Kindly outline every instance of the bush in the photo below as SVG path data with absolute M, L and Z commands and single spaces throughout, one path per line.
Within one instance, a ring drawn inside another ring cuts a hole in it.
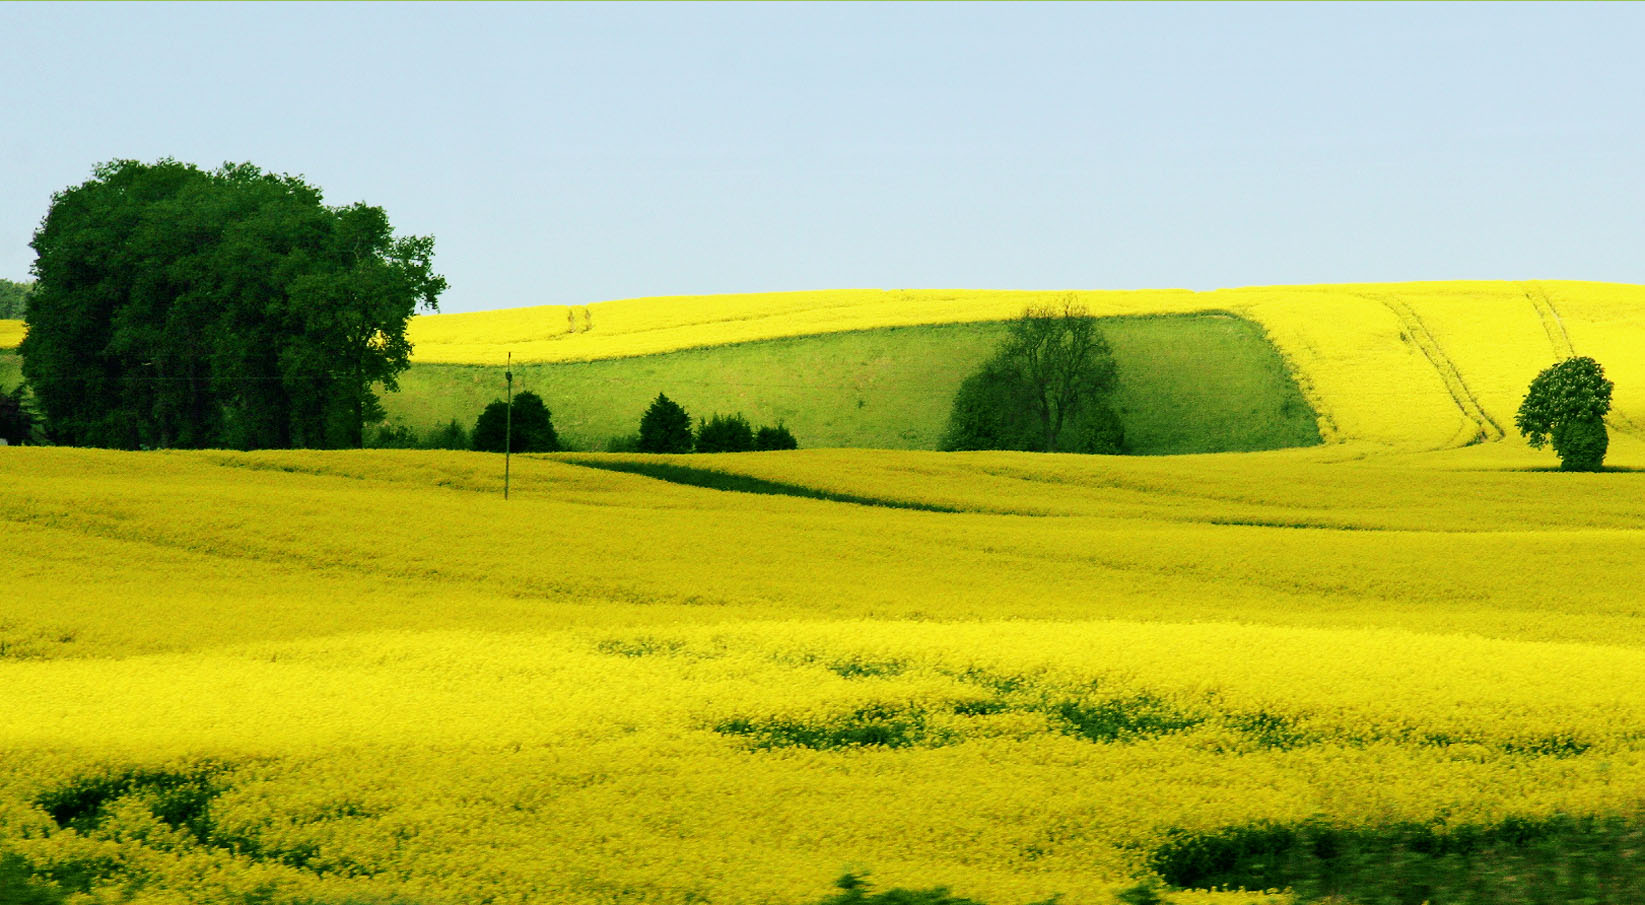
M 419 439 L 415 431 L 404 424 L 386 422 L 376 426 L 367 436 L 365 444 L 366 448 L 387 449 L 410 449 L 419 447 Z
M 1043 435 L 1039 424 L 1025 398 L 1032 390 L 1016 371 L 997 360 L 992 360 L 964 380 L 954 400 L 946 430 L 939 448 L 945 451 L 976 450 L 1034 450 L 1043 448 Z
M 689 415 L 684 409 L 660 392 L 657 397 L 642 416 L 639 428 L 638 451 L 648 453 L 688 453 L 693 450 L 694 440 Z
M 726 416 L 716 414 L 712 419 L 700 426 L 694 448 L 700 453 L 735 452 L 753 451 L 755 447 L 754 433 L 749 423 L 742 415 Z
M 423 439 L 421 446 L 426 449 L 461 450 L 470 449 L 470 434 L 453 418 L 445 425 L 434 430 Z
M 553 452 L 561 448 L 548 411 L 539 396 L 526 390 L 513 398 L 512 425 L 509 424 L 509 405 L 501 401 L 495 401 L 486 407 L 478 419 L 472 437 L 472 448 L 478 451 L 502 452 L 506 442 L 511 452 Z M 511 440 L 506 439 L 512 430 Z
M 1118 416 L 1105 401 L 1092 401 L 1084 408 L 1059 440 L 1059 450 L 1067 452 L 1112 455 L 1122 453 L 1124 438 L 1123 427 Z
M 756 451 L 794 450 L 798 448 L 797 440 L 791 432 L 780 423 L 775 427 L 763 426 L 756 432 L 754 442 Z

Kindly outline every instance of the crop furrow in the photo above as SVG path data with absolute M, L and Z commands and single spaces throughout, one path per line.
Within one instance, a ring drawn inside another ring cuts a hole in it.
M 1386 306 L 1400 320 L 1406 334 L 1435 370 L 1462 415 L 1477 426 L 1477 432 L 1470 443 L 1504 439 L 1505 432 L 1479 401 L 1447 354 L 1420 317 L 1410 305 L 1394 296 L 1368 296 Z

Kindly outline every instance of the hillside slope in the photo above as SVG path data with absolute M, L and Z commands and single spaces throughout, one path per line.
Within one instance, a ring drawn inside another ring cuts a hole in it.
M 1358 441 L 1405 449 L 1445 448 L 1504 437 L 1525 386 L 1539 369 L 1572 352 L 1593 356 L 1605 364 L 1617 385 L 1613 429 L 1636 432 L 1645 427 L 1645 286 L 1567 281 L 1454 281 L 1446 282 L 1257 287 L 1198 292 L 1179 290 L 1073 293 L 1098 316 L 1228 311 L 1259 324 L 1297 373 L 1327 442 Z M 837 291 L 619 300 L 574 308 L 544 307 L 421 317 L 411 325 L 417 362 L 495 364 L 512 350 L 516 361 L 588 361 L 777 338 L 895 326 L 996 321 L 1012 318 L 1028 303 L 1056 301 L 1064 292 L 928 290 L 843 290 Z
M 962 380 L 990 356 L 1006 330 L 1002 323 L 979 323 L 886 328 L 768 340 L 617 359 L 516 365 L 514 389 L 535 391 L 546 400 L 562 438 L 576 449 L 602 449 L 609 438 L 633 434 L 640 414 L 658 392 L 665 392 L 696 416 L 740 412 L 759 424 L 786 423 L 806 447 L 938 448 L 952 398 Z M 1316 444 L 1320 438 L 1312 414 L 1277 353 L 1252 322 L 1222 314 L 1102 319 L 1103 331 L 1114 352 L 1120 376 L 1114 402 L 1126 430 L 1126 451 L 1134 454 L 1245 451 Z M 504 393 L 500 368 L 419 363 L 401 378 L 401 391 L 382 400 L 392 419 L 426 430 L 454 419 L 469 425 L 484 406 Z
M 1228 311 L 1257 323 L 1286 359 L 1317 415 L 1325 442 L 1359 441 L 1398 449 L 1436 449 L 1505 438 L 1518 443 L 1510 425 L 1520 397 L 1536 371 L 1571 353 L 1599 359 L 1617 385 L 1610 422 L 1614 433 L 1645 435 L 1645 286 L 1573 281 L 1450 281 L 1440 282 L 1254 287 L 1198 292 L 1171 290 L 1073 293 L 1098 316 L 1117 316 Z M 518 363 L 595 361 L 783 338 L 901 326 L 1001 321 L 1017 315 L 1027 303 L 1056 301 L 1061 292 L 933 290 L 842 290 L 830 291 L 618 300 L 574 307 L 551 306 L 417 317 L 410 326 L 417 364 L 498 365 L 510 351 Z M 0 322 L 0 349 L 21 338 L 19 322 Z

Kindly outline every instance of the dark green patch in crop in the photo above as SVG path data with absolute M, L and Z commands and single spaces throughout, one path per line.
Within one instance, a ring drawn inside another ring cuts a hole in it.
M 649 656 L 666 656 L 675 655 L 685 650 L 685 642 L 675 639 L 636 638 L 638 639 L 609 639 L 598 642 L 595 646 L 599 652 L 610 655 L 634 658 Z
M 1280 750 L 1289 750 L 1305 744 L 1309 739 L 1297 726 L 1293 719 L 1264 710 L 1254 712 L 1230 714 L 1225 719 L 1227 725 L 1240 731 L 1250 737 L 1259 747 Z
M 833 662 L 828 667 L 831 671 L 844 678 L 851 679 L 873 677 L 893 677 L 902 674 L 906 668 L 906 664 L 896 660 L 871 660 L 853 657 L 853 658 Z
M 195 844 L 258 863 L 276 864 L 330 876 L 370 876 L 374 871 L 346 857 L 325 855 L 316 843 L 301 841 L 267 844 L 260 838 L 220 826 L 212 817 L 213 801 L 229 790 L 229 766 L 213 763 L 204 763 L 180 769 L 131 768 L 83 775 L 38 794 L 34 801 L 59 828 L 95 837 L 107 832 L 106 823 L 117 804 L 124 807 L 139 801 L 155 819 L 173 829 L 185 831 Z M 83 894 L 114 884 L 140 886 L 142 881 L 129 873 L 130 866 L 121 859 L 101 855 L 57 861 L 42 867 L 0 866 L 0 880 L 6 869 L 24 871 L 40 889 Z M 344 800 L 326 811 L 321 820 L 371 816 L 357 803 Z M 252 895 L 244 900 L 250 905 L 263 901 Z M 0 905 L 12 905 L 1 890 Z
M 1292 888 L 1299 903 L 1332 896 L 1363 905 L 1434 905 L 1505 903 L 1620 905 L 1638 902 L 1645 887 L 1645 827 L 1621 817 L 1575 817 L 1560 815 L 1542 818 L 1508 818 L 1495 823 L 1450 825 L 1408 822 L 1366 826 L 1343 826 L 1315 820 L 1286 824 L 1264 822 L 1205 831 L 1174 830 L 1148 857 L 1148 866 L 1173 887 L 1201 889 L 1224 887 L 1259 889 Z
M 1167 702 L 1145 693 L 1099 701 L 1065 700 L 1052 707 L 1050 712 L 1063 723 L 1065 731 L 1094 742 L 1125 741 L 1177 732 L 1199 725 L 1206 720 L 1203 716 L 1186 713 Z
M 1455 745 L 1480 745 L 1496 748 L 1509 754 L 1560 759 L 1579 756 L 1592 749 L 1592 743 L 1568 733 L 1559 733 L 1537 738 L 1518 740 L 1495 741 L 1483 736 L 1437 732 L 1428 732 L 1417 735 L 1414 739 L 1418 744 L 1435 747 L 1447 747 Z
M 1014 709 L 1008 702 L 995 698 L 982 698 L 980 699 L 967 699 L 954 701 L 950 706 L 955 714 L 969 716 L 991 715 L 1005 712 Z
M 185 829 L 202 841 L 208 836 L 210 826 L 208 812 L 211 800 L 223 790 L 216 780 L 223 768 L 211 763 L 186 771 L 151 770 L 137 769 L 79 777 L 39 795 L 35 801 L 60 828 L 72 828 L 84 833 L 97 829 L 105 818 L 107 807 L 116 800 L 131 796 L 143 796 L 155 818 L 175 829 Z
M 871 892 L 872 887 L 861 874 L 847 873 L 834 883 L 840 892 L 816 903 L 816 905 L 985 905 L 978 901 L 953 895 L 946 886 L 917 890 L 895 888 L 876 893 Z M 1056 896 L 1030 905 L 1055 905 Z
M 753 749 L 798 747 L 822 750 L 871 747 L 898 748 L 947 744 L 956 740 L 949 733 L 928 728 L 923 709 L 876 704 L 860 708 L 834 718 L 812 722 L 784 719 L 740 718 L 720 723 L 713 728 L 723 734 L 744 737 Z
M 0 854 L 0 905 L 59 905 L 66 899 L 66 891 L 48 878 L 43 878 L 31 871 L 28 862 L 20 856 L 12 853 Z

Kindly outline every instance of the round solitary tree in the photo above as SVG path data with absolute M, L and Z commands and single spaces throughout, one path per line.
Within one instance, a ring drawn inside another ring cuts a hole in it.
M 1608 435 L 1602 418 L 1610 410 L 1613 383 L 1605 377 L 1603 367 L 1591 357 L 1573 357 L 1545 369 L 1534 378 L 1515 417 L 1516 426 L 1532 447 L 1539 449 L 1550 442 L 1561 461 L 1561 469 L 1571 471 L 1596 471 L 1601 468 L 1608 446 Z

